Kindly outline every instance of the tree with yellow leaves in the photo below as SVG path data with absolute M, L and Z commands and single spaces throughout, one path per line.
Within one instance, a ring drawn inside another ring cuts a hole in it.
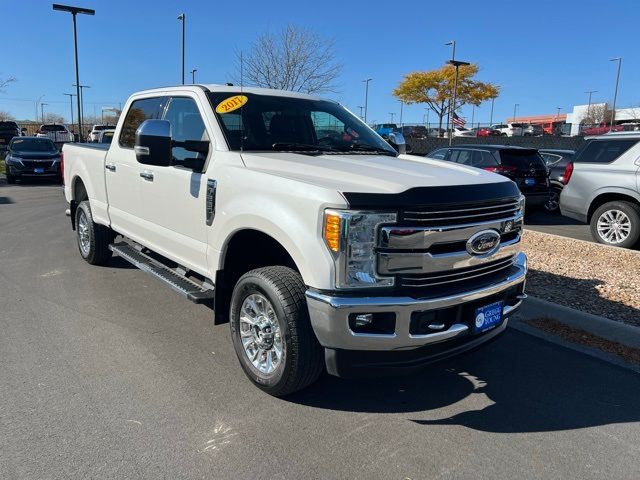
M 438 69 L 422 72 L 413 72 L 406 75 L 397 88 L 393 91 L 393 95 L 406 104 L 425 103 L 439 116 L 439 131 L 441 131 L 443 118 L 448 111 L 453 96 L 455 69 L 452 65 L 446 65 Z M 466 104 L 471 104 L 478 106 L 484 101 L 496 98 L 499 94 L 500 89 L 497 85 L 478 81 L 473 79 L 480 69 L 476 63 L 459 67 L 455 110 Z

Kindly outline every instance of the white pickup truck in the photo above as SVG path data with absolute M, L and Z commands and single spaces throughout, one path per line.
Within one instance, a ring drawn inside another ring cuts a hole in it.
M 65 193 L 81 256 L 90 264 L 106 264 L 114 252 L 195 302 L 213 304 L 215 322 L 230 321 L 232 341 L 241 365 L 252 382 L 272 395 L 285 395 L 313 383 L 325 368 L 332 374 L 342 376 L 383 373 L 416 368 L 484 344 L 505 330 L 507 321 L 525 297 L 526 256 L 519 249 L 525 201 L 514 183 L 499 175 L 456 164 L 401 154 L 403 144 L 397 135 L 395 149 L 340 104 L 300 93 L 217 85 L 191 85 L 143 91 L 129 98 L 110 144 L 66 144 L 63 150 Z

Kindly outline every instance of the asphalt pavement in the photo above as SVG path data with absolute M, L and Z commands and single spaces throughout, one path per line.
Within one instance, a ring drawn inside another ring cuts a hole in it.
M 115 258 L 108 267 L 92 267 L 81 260 L 65 211 L 61 187 L 38 184 L 0 186 L 0 479 L 138 479 L 244 478 L 491 479 L 567 478 L 584 479 L 638 479 L 640 468 L 640 375 L 605 362 L 512 329 L 488 347 L 406 378 L 347 381 L 324 375 L 316 385 L 285 400 L 263 394 L 246 380 L 232 350 L 228 325 L 213 326 L 211 309 L 190 303 L 144 273 Z
M 525 228 L 545 233 L 548 233 L 571 238 L 593 242 L 593 238 L 591 235 L 589 225 L 583 224 L 570 218 L 563 216 L 558 213 L 549 213 L 542 209 L 527 211 L 525 215 Z

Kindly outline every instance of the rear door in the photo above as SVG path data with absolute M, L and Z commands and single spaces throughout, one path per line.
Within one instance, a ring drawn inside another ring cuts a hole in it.
M 133 148 L 135 143 L 135 132 L 142 122 L 148 119 L 159 119 L 163 115 L 168 97 L 156 96 L 147 98 L 136 99 L 131 103 L 119 132 L 117 140 L 113 141 L 107 154 L 104 167 L 109 207 L 109 215 L 112 226 L 115 230 L 141 243 L 149 229 L 142 220 L 143 208 L 140 196 L 140 165 L 137 161 Z
M 500 161 L 505 175 L 516 182 L 520 190 L 524 193 L 545 193 L 548 189 L 547 168 L 540 154 L 535 149 L 502 149 L 500 152 Z

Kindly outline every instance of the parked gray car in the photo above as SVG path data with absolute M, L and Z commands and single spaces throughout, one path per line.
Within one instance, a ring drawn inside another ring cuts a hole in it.
M 640 237 L 640 132 L 621 132 L 594 137 L 586 142 L 573 161 L 566 165 L 564 179 L 565 185 L 560 196 L 560 208 L 563 215 L 590 224 L 592 236 L 599 242 L 608 245 L 629 248 L 637 244 Z

